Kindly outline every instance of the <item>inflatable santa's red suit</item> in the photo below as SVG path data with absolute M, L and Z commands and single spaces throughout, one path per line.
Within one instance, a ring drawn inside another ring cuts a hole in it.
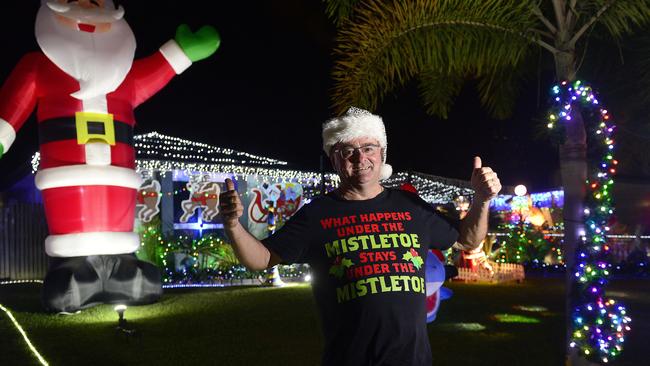
M 139 247 L 139 239 L 133 228 L 136 193 L 142 181 L 135 170 L 135 153 L 133 141 L 134 109 L 161 89 L 176 75 L 181 73 L 195 61 L 208 57 L 218 49 L 220 40 L 215 28 L 205 27 L 194 34 L 184 25 L 178 28 L 175 39 L 167 42 L 154 54 L 146 58 L 133 61 L 136 44 L 133 33 L 125 20 L 122 6 L 116 7 L 111 0 L 86 1 L 44 0 L 37 15 L 35 31 L 37 40 L 42 52 L 29 53 L 22 58 L 0 90 L 0 156 L 9 150 L 17 132 L 36 106 L 41 160 L 35 183 L 42 192 L 50 235 L 45 242 L 45 251 L 53 259 L 44 284 L 43 298 L 46 308 L 55 311 L 72 311 L 99 303 L 120 301 L 142 303 L 156 301 L 162 293 L 158 268 L 149 263 L 138 261 L 133 254 Z

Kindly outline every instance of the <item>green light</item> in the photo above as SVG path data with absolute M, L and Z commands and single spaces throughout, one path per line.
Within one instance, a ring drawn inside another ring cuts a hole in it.
M 516 310 L 531 312 L 544 312 L 549 310 L 545 307 L 541 306 L 531 306 L 517 305 L 512 307 Z
M 446 324 L 440 324 L 437 328 L 442 330 L 451 331 L 482 331 L 488 328 L 479 323 L 448 323 Z
M 536 318 L 521 315 L 513 314 L 504 314 L 496 314 L 492 317 L 499 322 L 504 323 L 527 323 L 529 324 L 540 323 L 540 320 Z

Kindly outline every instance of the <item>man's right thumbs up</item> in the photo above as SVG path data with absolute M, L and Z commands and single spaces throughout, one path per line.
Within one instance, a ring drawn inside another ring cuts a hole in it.
M 243 206 L 238 193 L 235 189 L 234 182 L 227 177 L 225 181 L 226 187 L 226 191 L 222 192 L 219 197 L 219 212 L 222 218 L 225 229 L 230 229 L 239 225 L 239 219 L 243 214 Z

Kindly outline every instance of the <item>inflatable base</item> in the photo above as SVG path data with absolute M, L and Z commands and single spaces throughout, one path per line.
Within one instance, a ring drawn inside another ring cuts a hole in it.
M 118 255 L 98 255 L 64 258 L 52 258 L 50 266 L 43 285 L 42 298 L 43 304 L 46 310 L 52 312 L 71 312 L 101 304 L 117 304 L 135 305 L 152 303 L 158 300 L 162 294 L 161 274 L 158 268 L 151 263 L 138 260 L 134 254 L 122 254 Z

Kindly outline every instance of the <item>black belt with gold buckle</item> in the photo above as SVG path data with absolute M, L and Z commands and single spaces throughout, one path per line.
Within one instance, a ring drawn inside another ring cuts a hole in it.
M 77 129 L 75 117 L 62 117 L 46 120 L 38 123 L 39 135 L 39 143 L 42 144 L 57 141 L 74 139 L 72 140 L 77 140 Z M 133 127 L 124 122 L 113 120 L 115 137 L 115 141 L 127 144 L 133 146 L 134 142 L 133 137 Z M 104 124 L 91 121 L 87 123 L 88 133 L 99 135 L 104 134 Z

